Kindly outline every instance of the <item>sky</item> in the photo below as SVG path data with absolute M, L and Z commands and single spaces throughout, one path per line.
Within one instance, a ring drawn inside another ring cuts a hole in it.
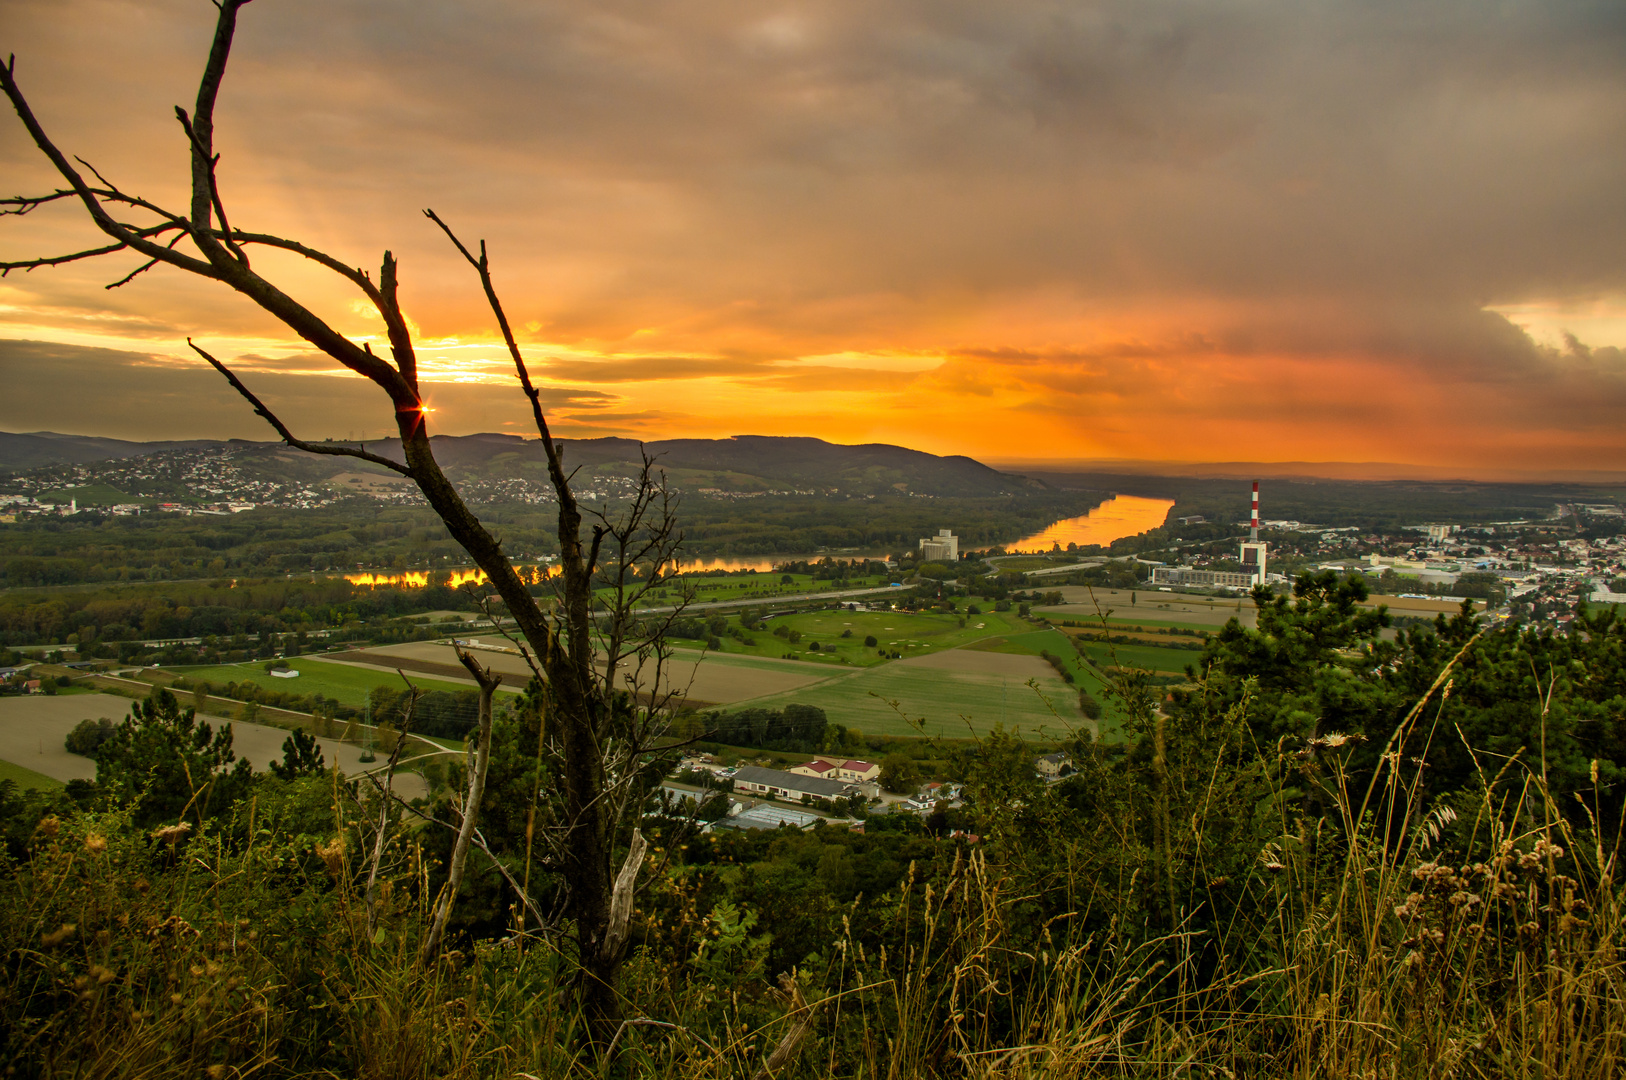
M 1388 462 L 1481 476 L 1626 469 L 1626 5 L 1562 0 L 838 1 L 257 0 L 244 9 L 216 120 L 221 183 L 232 224 L 296 238 L 374 273 L 386 248 L 401 260 L 403 304 L 418 336 L 435 431 L 534 433 L 475 276 L 420 211 L 431 207 L 466 238 L 487 240 L 497 283 L 560 435 L 649 438 L 808 434 L 843 443 L 887 442 L 994 462 L 1141 461 Z M 107 291 L 141 260 L 126 253 L 0 279 L 0 429 L 152 438 L 272 436 L 261 420 L 185 347 L 187 335 L 229 363 L 304 437 L 379 437 L 392 424 L 387 400 L 224 287 L 161 268 Z M 184 209 L 189 150 L 172 108 L 191 105 L 214 23 L 207 0 L 6 0 L 0 7 L 0 51 L 16 53 L 16 77 L 57 144 L 152 201 Z M 256 255 L 256 267 L 352 338 L 378 342 L 382 325 L 348 283 L 292 256 Z M 64 253 L 100 242 L 82 212 L 63 204 L 0 220 L 0 260 Z M 13 115 L 0 116 L 0 174 L 15 193 L 51 190 L 56 179 Z

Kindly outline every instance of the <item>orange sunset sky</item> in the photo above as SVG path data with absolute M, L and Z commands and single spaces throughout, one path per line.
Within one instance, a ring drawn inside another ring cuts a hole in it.
M 403 303 L 419 332 L 438 432 L 532 431 L 475 279 L 420 211 L 430 206 L 467 238 L 487 238 L 503 295 L 562 435 L 658 438 L 777 434 L 895 443 L 996 462 L 1093 460 L 1398 462 L 1481 476 L 1626 469 L 1626 6 L 1617 3 L 1242 0 L 692 2 L 499 0 L 257 0 L 244 11 L 216 122 L 222 181 L 233 225 L 291 236 L 374 271 L 385 247 L 402 259 Z M 124 254 L 0 280 L 0 427 L 143 438 L 272 436 L 184 343 L 188 334 L 230 363 L 306 438 L 378 436 L 389 430 L 389 405 L 223 287 L 160 269 L 107 292 L 139 260 Z M 0 7 L 0 52 L 16 53 L 16 77 L 58 144 L 143 196 L 184 209 L 188 148 L 171 109 L 191 104 L 214 20 L 207 0 L 6 0 Z M 83 213 L 63 205 L 0 220 L 0 259 L 23 259 L 97 244 Z M 287 290 L 360 339 L 379 327 L 337 277 L 267 253 L 256 258 Z M 0 118 L 0 165 L 7 194 L 51 190 L 56 180 L 10 112 Z

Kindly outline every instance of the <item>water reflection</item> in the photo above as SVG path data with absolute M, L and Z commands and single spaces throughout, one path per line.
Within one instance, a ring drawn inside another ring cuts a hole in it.
M 345 580 L 363 586 L 426 587 L 430 576 L 427 571 L 406 571 L 397 573 L 360 573 L 344 575 Z M 479 570 L 455 570 L 443 572 L 447 578 L 445 583 L 452 588 L 456 588 L 468 582 L 476 582 L 485 580 L 485 574 Z
M 1055 544 L 1065 549 L 1068 544 L 1105 546 L 1118 539 L 1162 526 L 1174 501 L 1119 495 L 1108 500 L 1084 516 L 1058 521 L 1038 533 L 1003 546 L 1009 551 L 1050 551 Z M 756 571 L 764 574 L 791 562 L 815 563 L 827 557 L 842 561 L 862 561 L 868 558 L 885 559 L 886 554 L 806 554 L 751 556 L 683 556 L 678 562 L 679 573 Z M 362 573 L 345 575 L 347 580 L 364 585 L 424 586 L 427 582 L 427 572 L 411 571 L 403 573 Z M 449 583 L 454 588 L 468 581 L 482 581 L 485 575 L 477 570 L 452 571 Z
M 829 557 L 837 562 L 862 562 L 867 559 L 884 560 L 887 556 L 883 554 L 863 555 L 818 553 L 806 554 L 730 557 L 691 555 L 681 557 L 677 562 L 677 571 L 683 573 L 756 571 L 762 573 L 770 572 L 783 565 L 797 562 L 816 563 Z
M 1162 526 L 1174 502 L 1170 500 L 1118 495 L 1103 503 L 1086 515 L 1059 521 L 1039 532 L 1005 546 L 1008 551 L 1050 551 L 1056 544 L 1065 549 L 1070 543 L 1082 546 L 1096 544 L 1105 546 L 1117 539 L 1138 534 Z

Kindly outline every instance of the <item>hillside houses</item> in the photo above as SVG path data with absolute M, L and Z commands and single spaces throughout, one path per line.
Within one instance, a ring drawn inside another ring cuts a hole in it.
M 873 783 L 878 780 L 880 773 L 880 764 L 857 760 L 846 760 L 834 762 L 824 759 L 816 759 L 806 764 L 793 767 L 790 772 L 800 775 L 828 779 L 841 780 L 850 783 Z

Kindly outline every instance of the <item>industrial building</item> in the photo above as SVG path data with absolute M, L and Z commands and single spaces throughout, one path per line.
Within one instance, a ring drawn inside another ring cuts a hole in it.
M 958 561 L 958 538 L 948 529 L 940 529 L 936 537 L 922 538 L 919 543 L 921 560 L 925 562 L 933 562 L 952 563 Z
M 1264 584 L 1266 579 L 1267 545 L 1259 539 L 1259 482 L 1253 481 L 1252 502 L 1249 539 L 1240 544 L 1239 557 L 1243 567 L 1242 572 L 1199 569 L 1188 566 L 1160 566 L 1153 569 L 1151 579 L 1153 585 L 1176 586 L 1247 588 Z

